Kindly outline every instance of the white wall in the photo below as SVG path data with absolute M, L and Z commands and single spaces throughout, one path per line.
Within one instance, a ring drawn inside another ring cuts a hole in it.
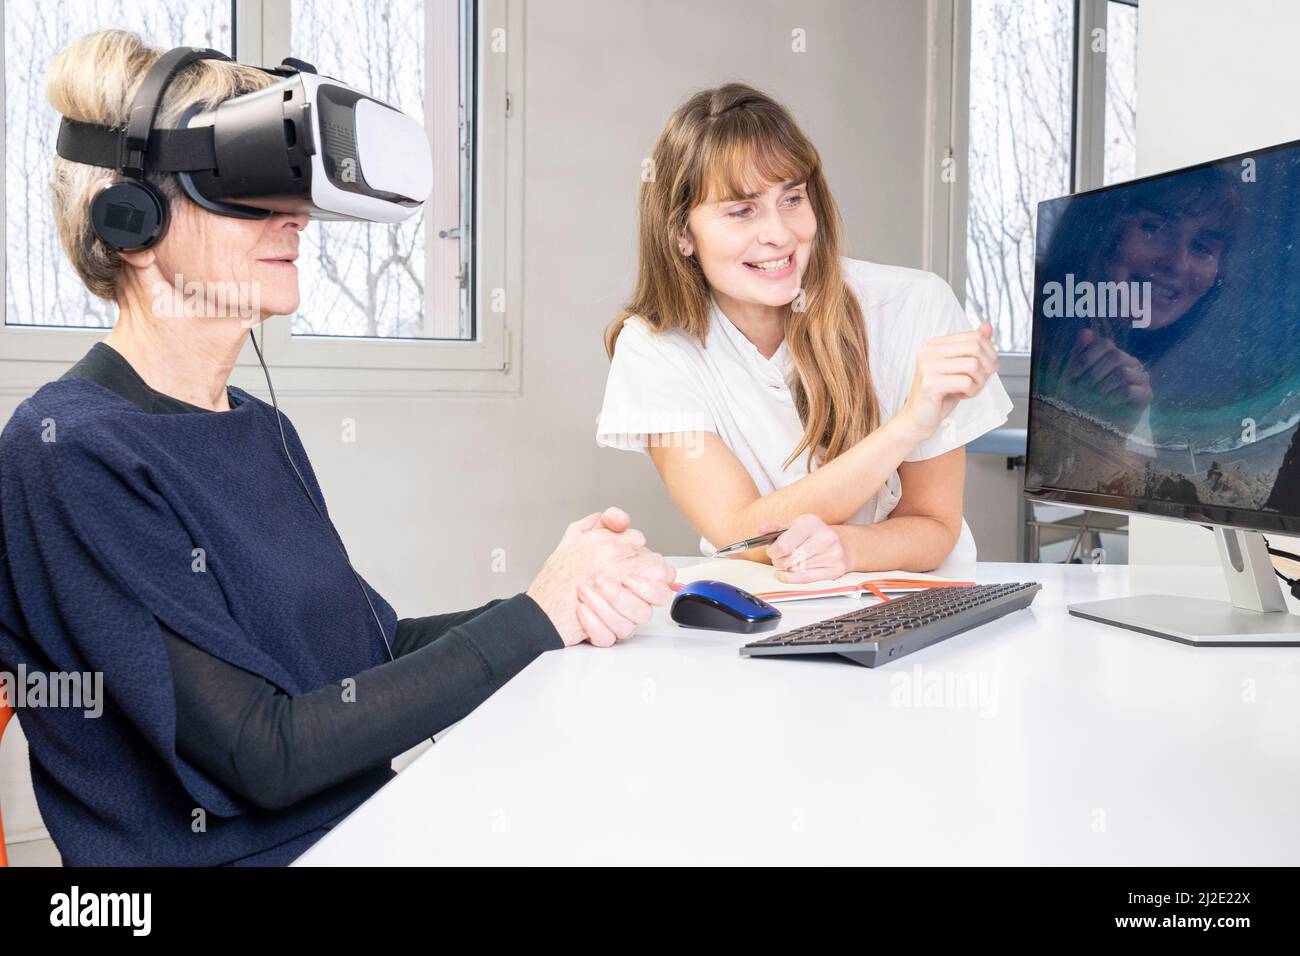
M 1295 44 L 1300 31 L 1300 3 L 1290 0 L 1142 0 L 1139 11 L 1137 122 L 1137 175 L 1146 175 L 1300 138 L 1300 114 L 1295 103 L 1300 74 Z M 1162 520 L 1135 518 L 1131 526 L 1130 564 L 1218 565 L 1213 535 L 1198 527 Z
M 808 8 L 797 2 L 738 0 L 700 5 L 682 0 L 549 0 L 526 4 L 523 381 L 521 396 L 401 401 L 341 399 L 285 400 L 313 458 L 338 524 L 363 571 L 403 614 L 470 605 L 525 587 L 569 520 L 613 502 L 625 507 L 663 553 L 692 553 L 696 537 L 676 512 L 646 458 L 596 447 L 593 436 L 607 367 L 601 340 L 602 330 L 631 291 L 635 262 L 635 203 L 642 163 L 669 112 L 691 91 L 731 79 L 749 79 L 790 105 L 821 150 L 848 226 L 848 254 L 919 265 L 924 241 L 921 212 L 925 61 L 924 4 L 901 0 L 837 0 Z M 808 31 L 809 53 L 790 53 L 790 30 L 798 25 Z M 355 416 L 359 440 L 352 446 L 339 442 L 340 420 Z M 492 573 L 492 549 L 506 549 L 506 573 Z
M 665 118 L 678 102 L 697 89 L 736 78 L 771 91 L 793 109 L 822 154 L 846 223 L 848 255 L 920 267 L 925 243 L 922 182 L 925 172 L 926 4 L 917 0 L 710 0 L 528 0 L 523 41 L 526 77 L 522 390 L 520 395 L 402 400 L 281 396 L 312 458 L 330 507 L 359 571 L 405 616 L 466 607 L 525 588 L 569 520 L 614 502 L 626 508 L 661 553 L 692 553 L 696 537 L 673 508 L 647 459 L 594 446 L 594 429 L 606 368 L 600 332 L 630 292 L 634 274 L 635 203 L 641 167 Z M 12 727 L 0 757 L 0 800 L 12 839 L 35 824 L 32 810 L 13 790 L 27 778 L 20 734 Z M 807 53 L 790 51 L 791 29 L 806 30 Z M 340 441 L 341 419 L 356 419 L 357 442 Z M 505 548 L 505 573 L 491 570 L 494 548 Z M 0 396 L 0 420 L 6 420 L 19 400 Z

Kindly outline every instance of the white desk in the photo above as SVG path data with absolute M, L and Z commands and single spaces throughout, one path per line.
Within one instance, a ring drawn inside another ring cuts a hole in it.
M 747 659 L 736 652 L 750 637 L 676 628 L 663 614 L 615 649 L 577 647 L 543 655 L 305 854 L 298 864 L 1069 864 L 1300 864 L 1300 649 L 1195 648 L 1068 617 L 1065 603 L 1129 593 L 1129 569 L 987 563 L 976 574 L 980 582 L 1039 580 L 1045 585 L 1030 609 L 872 670 L 837 658 Z M 782 605 L 788 627 L 850 610 L 851 598 Z

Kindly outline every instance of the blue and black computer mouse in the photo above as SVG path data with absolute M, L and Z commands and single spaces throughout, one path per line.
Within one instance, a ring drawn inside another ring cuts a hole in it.
M 781 612 L 770 604 L 735 586 L 715 580 L 701 580 L 686 584 L 673 600 L 670 613 L 672 620 L 685 627 L 721 630 L 744 633 L 764 631 L 776 627 L 781 617 Z

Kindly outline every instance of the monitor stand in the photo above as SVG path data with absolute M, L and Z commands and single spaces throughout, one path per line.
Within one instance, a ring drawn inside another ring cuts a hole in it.
M 1073 604 L 1067 607 L 1071 615 L 1197 646 L 1300 646 L 1300 615 L 1289 613 L 1262 534 L 1228 528 L 1214 528 L 1219 553 L 1232 602 L 1170 595 L 1142 595 Z

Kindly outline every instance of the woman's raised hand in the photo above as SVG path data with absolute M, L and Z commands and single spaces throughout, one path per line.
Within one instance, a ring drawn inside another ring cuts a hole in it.
M 1150 375 L 1140 360 L 1119 348 L 1113 340 L 1099 335 L 1093 329 L 1083 328 L 1077 334 L 1064 373 L 1063 387 L 1080 387 L 1084 396 L 1100 394 L 1115 402 L 1143 408 L 1153 401 Z
M 646 549 L 644 534 L 630 527 L 630 519 L 622 509 L 610 508 L 601 513 L 594 513 L 569 525 L 561 540 L 527 591 L 552 621 L 566 646 L 588 640 L 596 646 L 608 646 L 628 637 L 637 626 L 649 620 L 655 606 L 665 606 L 674 595 L 669 585 L 675 578 L 675 571 L 660 555 Z
M 992 326 L 986 322 L 976 330 L 932 338 L 924 344 L 918 354 L 911 391 L 899 417 L 919 443 L 938 431 L 943 422 L 961 400 L 977 395 L 987 380 L 997 370 L 998 354 L 992 343 Z

